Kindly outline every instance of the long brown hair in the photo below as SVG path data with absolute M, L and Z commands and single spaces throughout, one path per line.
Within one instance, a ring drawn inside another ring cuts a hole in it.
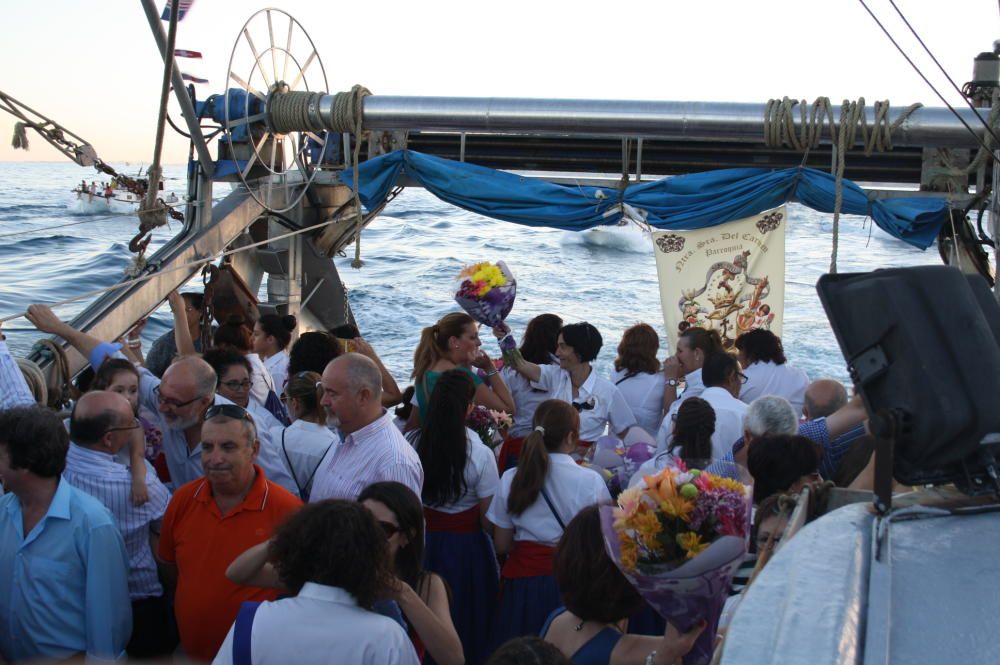
M 578 440 L 580 424 L 579 414 L 568 402 L 552 399 L 542 402 L 536 409 L 532 423 L 534 429 L 524 441 L 521 456 L 513 479 L 507 504 L 508 511 L 514 515 L 520 515 L 537 500 L 543 487 L 549 467 L 549 454 L 558 451 L 568 435 L 573 434 Z
M 426 372 L 437 362 L 448 353 L 448 340 L 453 337 L 460 337 L 463 333 L 466 326 L 477 324 L 469 314 L 454 312 L 445 315 L 437 323 L 422 330 L 420 340 L 414 354 L 414 367 L 412 375 L 416 382 L 422 382 Z
M 656 356 L 659 349 L 660 340 L 654 328 L 644 323 L 638 323 L 625 330 L 617 349 L 617 356 L 614 362 L 614 366 L 617 371 L 626 371 L 628 375 L 633 376 L 640 373 L 657 373 L 660 369 L 660 363 Z
M 690 348 L 701 350 L 706 358 L 713 353 L 725 351 L 720 334 L 715 329 L 707 329 L 699 327 L 690 327 L 679 336 L 686 339 Z

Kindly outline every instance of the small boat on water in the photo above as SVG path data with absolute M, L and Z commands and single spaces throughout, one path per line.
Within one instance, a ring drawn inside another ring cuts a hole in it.
M 113 214 L 133 214 L 137 212 L 141 201 L 140 197 L 125 189 L 106 189 L 93 195 L 89 190 L 83 190 L 79 186 L 71 191 L 76 196 L 73 200 L 74 210 L 96 214 L 105 212 Z M 178 203 L 180 199 L 173 191 L 162 197 L 163 202 L 170 205 Z

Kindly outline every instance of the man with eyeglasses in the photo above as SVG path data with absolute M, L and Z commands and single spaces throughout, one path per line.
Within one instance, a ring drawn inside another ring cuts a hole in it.
M 212 661 L 244 601 L 275 600 L 276 590 L 234 584 L 225 577 L 226 567 L 242 552 L 269 539 L 277 525 L 301 506 L 301 501 L 285 489 L 267 479 L 263 470 L 255 463 L 260 445 L 253 417 L 242 407 L 230 403 L 214 405 L 206 412 L 199 451 L 206 475 L 177 489 L 166 510 L 157 553 L 176 581 L 175 609 L 181 644 L 187 656 L 197 661 Z
M 135 417 L 128 401 L 122 395 L 109 391 L 95 391 L 84 394 L 74 407 L 70 420 L 70 441 L 63 478 L 72 485 L 99 500 L 112 514 L 123 537 L 128 555 L 128 582 L 133 618 L 132 636 L 126 648 L 127 655 L 134 658 L 147 658 L 166 655 L 172 652 L 176 644 L 166 628 L 170 624 L 167 604 L 164 598 L 153 553 L 159 536 L 160 524 L 170 498 L 169 492 L 159 480 L 154 469 L 146 461 L 146 482 L 149 500 L 137 506 L 131 499 L 131 475 L 129 469 L 116 461 L 116 455 L 129 445 L 131 437 L 143 435 L 141 425 Z

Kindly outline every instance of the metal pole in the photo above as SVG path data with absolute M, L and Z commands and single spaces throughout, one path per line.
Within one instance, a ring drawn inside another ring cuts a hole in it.
M 994 248 L 994 290 L 996 298 L 1000 303 L 1000 192 L 997 191 L 1000 186 L 1000 170 L 995 162 L 992 171 L 992 186 L 990 216 L 991 217 Z M 994 155 L 995 159 L 1000 159 L 1000 150 L 995 150 Z
M 167 39 L 160 24 L 160 18 L 153 0 L 142 0 L 142 5 L 158 47 L 164 60 L 164 64 L 171 67 L 171 83 L 174 89 L 174 93 L 179 103 L 203 171 L 209 179 L 214 174 L 214 163 L 203 135 L 192 103 L 185 86 L 179 70 L 174 62 L 173 53 L 168 50 Z

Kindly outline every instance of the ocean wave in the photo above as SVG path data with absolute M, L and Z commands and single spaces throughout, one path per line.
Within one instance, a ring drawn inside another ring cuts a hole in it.
M 651 251 L 651 239 L 649 234 L 635 227 L 631 226 L 603 226 L 590 229 L 581 233 L 567 232 L 561 239 L 561 244 L 565 246 L 579 245 L 587 247 L 615 250 L 628 253 L 647 254 Z

